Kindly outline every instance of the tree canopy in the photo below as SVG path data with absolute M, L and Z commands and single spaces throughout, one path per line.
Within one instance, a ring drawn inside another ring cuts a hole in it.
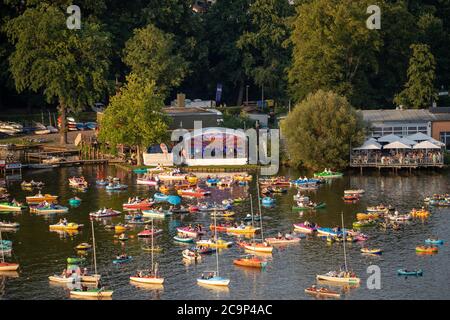
M 14 50 L 9 58 L 11 72 L 18 92 L 28 89 L 37 92 L 41 92 L 48 102 L 58 101 L 61 111 L 63 122 L 65 122 L 65 109 L 75 110 L 92 105 L 100 99 L 107 95 L 108 83 L 107 77 L 109 64 L 109 34 L 101 30 L 101 26 L 95 23 L 85 22 L 80 30 L 69 30 L 66 25 L 66 17 L 62 10 L 53 6 L 44 4 L 36 8 L 29 8 L 21 15 L 9 21 L 6 27 L 7 35 L 15 45 Z M 62 144 L 66 141 L 64 123 L 62 123 Z
M 112 97 L 108 106 L 101 120 L 99 136 L 100 141 L 114 145 L 123 144 L 138 147 L 139 163 L 141 163 L 140 152 L 141 148 L 147 147 L 153 144 L 158 144 L 168 138 L 167 133 L 169 120 L 162 110 L 164 106 L 164 101 L 161 95 L 157 92 L 155 82 L 153 81 L 144 81 L 134 74 L 130 74 L 126 79 L 126 84 L 121 88 L 117 94 Z
M 131 39 L 127 41 L 124 52 L 124 62 L 131 67 L 131 71 L 137 76 L 143 80 L 148 81 L 154 81 L 156 86 L 156 90 L 164 96 L 174 87 L 179 86 L 186 75 L 188 71 L 188 64 L 182 56 L 176 52 L 174 36 L 163 32 L 154 26 L 150 24 L 144 28 L 134 30 L 134 35 Z
M 310 94 L 289 113 L 286 119 L 281 122 L 281 135 L 285 140 L 288 154 L 293 165 L 297 166 L 301 165 L 312 169 L 335 168 L 335 169 L 345 167 L 348 163 L 351 147 L 358 146 L 364 141 L 365 135 L 364 125 L 360 115 L 351 106 L 346 98 L 330 91 L 318 90 L 315 94 Z
M 406 107 L 417 108 L 429 107 L 437 98 L 437 94 L 434 88 L 435 78 L 435 71 L 436 63 L 433 54 L 431 53 L 428 45 L 420 44 L 415 44 L 411 46 L 412 54 L 409 64 L 409 67 L 407 72 L 408 80 L 403 91 L 401 92 L 395 97 L 394 102 L 398 105 L 402 105 Z

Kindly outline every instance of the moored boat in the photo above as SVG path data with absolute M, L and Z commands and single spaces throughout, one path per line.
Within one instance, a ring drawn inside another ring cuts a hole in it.
M 116 216 L 118 216 L 122 213 L 120 211 L 114 210 L 111 208 L 104 208 L 102 209 L 97 210 L 99 211 L 89 213 L 89 216 L 92 218 L 104 218 Z
M 246 255 L 234 260 L 233 259 L 233 264 L 240 266 L 255 268 L 262 268 L 266 267 L 268 263 L 266 259 L 252 255 Z
M 423 274 L 423 270 L 421 269 L 416 270 L 398 269 L 397 272 L 398 275 L 413 276 L 422 276 Z
M 305 289 L 305 293 L 306 293 L 314 295 L 327 297 L 340 298 L 341 294 L 338 292 L 322 287 L 318 288 L 314 285 L 310 287 Z
M 43 195 L 39 192 L 37 195 L 33 196 L 27 196 L 26 198 L 26 202 L 29 203 L 41 203 L 45 201 L 48 202 L 53 202 L 57 201 L 58 197 L 59 196 L 56 196 L 48 194 Z

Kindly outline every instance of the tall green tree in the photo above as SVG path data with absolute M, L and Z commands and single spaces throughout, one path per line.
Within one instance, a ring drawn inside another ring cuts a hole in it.
M 437 99 L 437 94 L 435 88 L 435 72 L 436 64 L 435 59 L 428 45 L 420 44 L 415 44 L 410 47 L 412 51 L 412 55 L 410 59 L 407 73 L 408 79 L 403 91 L 398 94 L 394 99 L 394 103 L 398 105 L 402 105 L 407 108 L 416 108 L 414 109 L 430 107 L 432 102 Z
M 133 73 L 143 80 L 155 82 L 157 90 L 165 97 L 169 93 L 170 89 L 179 85 L 182 81 L 188 72 L 188 62 L 177 52 L 173 35 L 165 33 L 151 24 L 143 28 L 135 30 L 134 35 L 126 44 L 123 60 L 131 69 Z
M 295 13 L 294 8 L 288 1 L 270 0 L 255 0 L 249 8 L 250 30 L 244 32 L 237 42 L 238 48 L 242 50 L 244 58 L 243 63 L 246 75 L 259 87 L 263 87 L 267 91 L 267 95 L 278 98 L 285 96 L 287 85 L 287 79 L 285 69 L 290 65 L 291 52 L 286 40 L 290 37 L 290 30 L 287 19 Z
M 67 29 L 65 11 L 53 6 L 44 4 L 35 8 L 29 8 L 21 15 L 8 22 L 6 26 L 7 35 L 16 48 L 9 58 L 11 72 L 19 93 L 27 89 L 37 92 L 42 92 L 48 102 L 58 102 L 61 116 L 61 144 L 67 143 L 66 119 L 66 109 L 74 111 L 92 105 L 104 96 L 108 88 L 107 76 L 109 64 L 109 37 L 108 33 L 103 32 L 100 25 L 84 21 L 80 30 L 71 30 Z
M 162 110 L 164 106 L 164 100 L 158 92 L 154 81 L 144 81 L 134 74 L 130 74 L 127 78 L 127 82 L 116 95 L 112 97 L 108 106 L 101 120 L 99 136 L 100 141 L 114 145 L 123 144 L 137 147 L 138 155 L 138 164 L 141 165 L 142 161 L 142 150 L 150 145 L 163 142 L 167 137 L 168 124 L 169 120 Z
M 291 39 L 293 46 L 293 60 L 288 76 L 291 94 L 295 100 L 299 101 L 306 97 L 306 95 L 319 89 L 332 90 L 347 97 L 354 105 L 361 105 L 365 99 L 364 88 L 368 86 L 368 76 L 378 69 L 378 63 L 376 56 L 382 44 L 381 34 L 375 30 L 369 30 L 366 25 L 367 16 L 366 12 L 367 8 L 374 1 L 366 0 L 317 0 L 297 5 L 297 14 L 293 22 L 293 28 Z
M 364 141 L 365 135 L 364 124 L 360 115 L 352 107 L 346 98 L 330 91 L 319 90 L 315 93 L 310 95 L 295 107 L 281 123 L 281 133 L 286 142 L 287 151 L 293 165 L 302 166 L 313 169 L 334 168 L 342 168 L 348 165 L 350 151 L 352 146 L 358 146 Z

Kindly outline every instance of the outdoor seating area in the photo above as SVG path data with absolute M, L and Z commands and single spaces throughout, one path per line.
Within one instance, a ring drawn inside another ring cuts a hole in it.
M 352 149 L 350 167 L 379 167 L 397 168 L 440 167 L 444 166 L 444 144 L 422 133 L 418 133 L 406 137 L 402 137 L 391 134 L 381 137 L 377 139 L 373 138 L 368 139 L 362 146 Z

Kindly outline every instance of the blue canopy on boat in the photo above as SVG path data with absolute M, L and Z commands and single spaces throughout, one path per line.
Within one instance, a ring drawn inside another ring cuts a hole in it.
M 181 198 L 178 196 L 168 196 L 167 200 L 170 204 L 175 205 L 179 205 L 181 202 Z

